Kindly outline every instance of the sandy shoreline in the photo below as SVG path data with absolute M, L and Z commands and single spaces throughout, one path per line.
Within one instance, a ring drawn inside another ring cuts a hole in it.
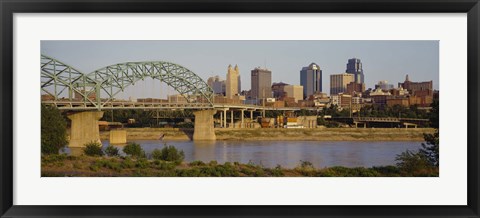
M 404 129 L 396 128 L 317 128 L 313 129 L 215 129 L 217 140 L 233 140 L 256 141 L 262 140 L 275 141 L 424 141 L 423 133 L 433 133 L 435 130 L 431 128 Z M 127 140 L 156 140 L 163 134 L 165 140 L 191 140 L 193 133 L 193 129 L 161 128 L 126 128 L 127 132 Z M 109 131 L 103 131 L 99 134 L 102 140 L 109 140 Z

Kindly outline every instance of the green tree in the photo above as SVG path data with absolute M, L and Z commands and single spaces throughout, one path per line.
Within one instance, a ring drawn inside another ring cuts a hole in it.
M 59 110 L 55 107 L 49 106 L 42 104 L 41 107 L 41 150 L 42 154 L 58 154 L 59 150 L 64 147 L 68 143 L 66 122 Z
M 105 153 L 109 156 L 113 157 L 114 156 L 118 156 L 119 154 L 119 149 L 111 145 L 110 145 L 105 149 Z
M 129 143 L 123 148 L 123 152 L 128 155 L 134 157 L 141 158 L 146 156 L 144 151 L 141 146 L 137 143 Z
M 85 146 L 83 149 L 84 154 L 88 156 L 103 156 L 104 154 L 101 147 L 103 146 L 100 143 L 93 141 L 92 142 L 85 144 Z
M 432 109 L 429 115 L 430 119 L 430 126 L 436 128 L 435 133 L 431 134 L 424 134 L 425 143 L 422 143 L 422 147 L 417 152 L 407 151 L 397 156 L 396 160 L 399 161 L 396 165 L 405 170 L 411 170 L 425 168 L 439 168 L 439 122 L 439 105 L 437 100 L 436 102 L 432 103 Z M 414 109 L 413 107 L 409 109 Z
M 422 143 L 422 147 L 423 148 L 419 149 L 419 153 L 423 155 L 428 161 L 429 164 L 434 167 L 439 167 L 439 131 L 438 128 L 434 134 L 424 134 L 425 143 Z
M 172 161 L 178 164 L 182 162 L 184 160 L 185 156 L 183 150 L 178 150 L 175 148 L 177 147 L 165 145 L 161 150 L 157 149 L 155 149 L 152 153 L 152 158 L 156 160 Z

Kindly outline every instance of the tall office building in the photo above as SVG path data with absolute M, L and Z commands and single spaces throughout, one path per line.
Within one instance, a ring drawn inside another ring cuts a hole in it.
M 303 87 L 303 98 L 305 99 L 311 95 L 322 92 L 322 71 L 318 65 L 312 62 L 309 66 L 305 67 L 304 66 L 300 72 L 300 83 Z
M 214 77 L 209 77 L 207 81 L 207 83 L 213 90 L 215 94 L 218 94 L 225 95 L 226 89 L 226 82 L 225 80 L 221 80 L 219 76 L 218 75 Z
M 394 85 L 393 84 L 389 84 L 388 81 L 384 80 L 383 81 L 379 81 L 375 86 L 375 89 L 379 88 L 386 91 L 386 90 L 390 90 L 394 88 Z
M 241 81 L 240 74 L 238 71 L 238 93 L 240 94 L 242 90 L 241 89 Z
M 346 93 L 347 91 L 347 85 L 352 82 L 354 82 L 354 75 L 352 74 L 344 73 L 342 74 L 334 74 L 330 75 L 330 95 L 332 95 L 340 93 Z
M 347 64 L 346 67 L 346 73 L 355 75 L 354 76 L 354 82 L 359 83 L 364 83 L 364 77 L 362 65 L 361 60 L 356 58 L 351 58 L 353 59 L 349 59 Z
M 263 69 L 259 67 L 256 67 L 255 69 L 251 71 L 251 97 L 256 99 L 271 98 L 272 96 L 272 92 L 271 88 L 272 84 L 272 73 L 271 71 L 267 69 Z
M 240 93 L 239 86 L 239 69 L 237 65 L 236 65 L 233 70 L 230 64 L 228 67 L 228 69 L 226 81 L 226 95 L 227 99 L 233 99 L 233 95 L 234 96 Z
M 284 88 L 285 91 L 287 95 L 287 97 L 292 97 L 296 100 L 294 101 L 297 102 L 300 100 L 303 100 L 303 87 L 300 85 L 286 85 Z

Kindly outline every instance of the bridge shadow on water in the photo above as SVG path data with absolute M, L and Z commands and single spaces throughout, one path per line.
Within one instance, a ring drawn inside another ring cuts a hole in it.
M 189 140 L 193 140 L 193 136 L 194 130 L 193 128 L 179 128 L 179 130 L 183 132 L 187 137 L 188 135 Z

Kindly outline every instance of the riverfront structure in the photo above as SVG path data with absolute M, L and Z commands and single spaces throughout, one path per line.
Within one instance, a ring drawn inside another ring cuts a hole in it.
M 364 83 L 364 77 L 362 65 L 361 60 L 356 58 L 351 58 L 353 59 L 349 59 L 347 64 L 346 67 L 346 73 L 354 75 L 354 82 L 357 83 Z
M 271 88 L 272 80 L 272 73 L 270 70 L 261 68 L 260 67 L 256 67 L 255 69 L 251 71 L 251 98 L 261 99 L 266 98 L 272 98 L 272 92 Z
M 333 95 L 341 93 L 347 92 L 347 86 L 350 82 L 354 82 L 354 75 L 352 74 L 345 73 L 341 74 L 334 74 L 330 75 L 330 95 Z
M 227 99 L 233 99 L 233 97 L 239 93 L 239 69 L 237 65 L 236 65 L 233 70 L 230 64 L 228 67 L 228 69 L 226 81 L 226 95 Z
M 300 83 L 303 87 L 303 99 L 305 99 L 309 96 L 315 94 L 313 93 L 318 93 L 322 92 L 322 71 L 318 65 L 312 62 L 309 66 L 305 67 L 304 66 L 300 72 Z

